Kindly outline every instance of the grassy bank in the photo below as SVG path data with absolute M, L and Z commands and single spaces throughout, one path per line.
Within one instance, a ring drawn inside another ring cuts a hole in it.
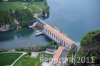
M 9 10 L 22 9 L 27 9 L 27 8 L 32 10 L 32 11 L 36 13 L 36 12 L 39 13 L 42 11 L 40 10 L 46 10 L 48 6 L 46 5 L 45 1 L 36 2 L 38 1 L 34 2 L 0 2 L 0 10 L 6 10 L 11 9 Z
M 27 57 L 27 55 L 25 55 L 17 61 L 14 65 L 15 66 L 35 66 L 37 64 L 39 66 L 41 66 L 40 59 L 40 55 L 39 55 L 35 58 Z
M 32 57 L 27 54 L 20 58 L 14 65 L 15 66 L 41 66 L 42 62 L 43 59 L 45 62 L 49 62 L 50 60 L 49 59 L 53 57 L 53 55 L 49 54 L 44 53 L 46 52 L 40 52 L 36 57 Z M 47 59 L 48 59 L 49 60 L 47 60 Z
M 1 53 L 0 56 L 0 66 L 3 66 L 10 65 L 23 53 Z
M 0 2 L 0 10 L 5 10 L 9 9 L 13 10 L 17 8 L 19 9 L 23 9 L 25 7 L 21 4 L 23 4 L 23 2 Z

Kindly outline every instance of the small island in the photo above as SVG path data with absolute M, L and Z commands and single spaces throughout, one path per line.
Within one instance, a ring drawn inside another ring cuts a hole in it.
M 19 28 L 27 27 L 33 23 L 31 22 L 34 22 L 35 21 L 34 14 L 39 13 L 37 14 L 41 14 L 42 17 L 48 17 L 49 12 L 49 8 L 47 4 L 46 0 L 2 0 L 0 3 L 0 30 L 1 32 L 10 30 L 14 29 Z

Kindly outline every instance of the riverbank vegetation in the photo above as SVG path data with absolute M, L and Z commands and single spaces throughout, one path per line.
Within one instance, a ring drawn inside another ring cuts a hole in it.
M 23 51 L 34 52 L 38 52 L 45 51 L 47 49 L 57 49 L 59 47 L 57 43 L 53 41 L 52 40 L 49 44 L 45 45 L 37 46 L 32 46 L 28 47 L 16 48 L 12 50 L 19 51 Z M 0 53 L 10 51 L 10 49 L 0 49 Z
M 4 51 L 0 52 L 4 54 L 4 53 L 9 53 L 12 54 L 15 53 L 16 55 L 18 53 L 20 54 L 20 53 L 27 53 L 21 57 L 16 63 L 15 62 L 13 66 L 32 66 L 33 65 L 33 66 L 41 66 L 42 63 L 43 62 L 45 61 L 45 62 L 50 62 L 51 59 L 53 56 L 52 54 L 47 54 L 45 51 L 46 49 L 57 49 L 59 46 L 57 45 L 58 44 L 53 41 L 48 44 L 48 45 L 45 45 L 45 46 L 38 46 L 36 47 L 34 46 L 34 47 L 28 47 L 28 48 L 18 48 L 15 51 L 10 51 L 10 50 L 7 51 L 6 49 L 5 52 Z M 8 60 L 5 61 L 1 63 L 6 63 L 7 62 L 8 64 L 7 65 L 9 64 L 9 65 L 11 65 L 11 63 L 10 63 L 11 61 L 10 61 L 11 59 L 8 59 L 8 58 L 10 58 L 10 57 L 12 58 L 15 57 L 15 56 L 6 54 L 6 57 L 3 57 L 0 55 L 0 59 L 2 58 L 7 58 Z M 32 52 L 34 53 L 34 52 L 37 52 L 38 54 L 36 57 L 34 57 L 34 54 L 32 55 Z M 49 59 L 47 60 L 47 58 L 50 58 L 50 60 Z M 12 64 L 15 60 L 12 61 Z M 1 65 L 1 66 L 4 66 L 4 65 Z M 0 61 L 2 61 L 1 59 Z M 10 56 L 13 56 L 13 57 Z M 16 56 L 18 58 L 17 56 Z M 9 51 L 9 52 L 8 52 Z M 8 62 L 9 61 L 9 62 Z
M 0 53 L 0 66 L 11 65 L 20 55 L 21 57 L 16 61 L 13 66 L 33 66 L 31 65 L 36 66 L 41 66 L 42 62 L 50 62 L 50 61 L 53 56 L 53 54 L 48 54 L 44 51 L 38 52 L 24 51 L 26 52 L 21 51 L 17 52 L 19 51 L 6 51 L 8 52 L 4 52 Z M 22 56 L 21 55 L 23 54 L 21 53 L 26 53 Z M 37 53 L 39 54 L 36 54 Z M 34 57 L 34 55 L 35 55 L 35 56 Z
M 53 41 L 48 44 L 43 46 L 34 46 L 23 48 L 17 48 L 14 50 L 19 51 L 31 51 L 36 52 L 45 51 L 47 49 L 56 49 L 60 46 L 56 45 L 58 44 Z
M 46 14 L 49 10 L 49 8 L 46 1 L 44 0 L 33 0 L 35 1 L 29 0 L 24 1 L 26 0 L 9 0 L 6 2 L 0 2 L 0 31 L 6 31 L 12 28 L 16 28 L 17 27 L 18 28 L 25 27 L 30 25 L 30 22 L 32 22 L 34 18 L 33 14 L 34 15 L 36 13 L 41 14 L 42 13 L 44 15 L 43 13 L 45 12 Z
M 77 57 L 87 57 L 85 58 L 89 57 L 90 63 L 87 63 L 88 59 L 87 60 L 86 58 L 84 63 L 80 62 L 82 63 L 77 63 L 77 66 L 100 66 L 100 30 L 96 30 L 94 31 L 89 32 L 82 38 L 81 43 L 81 48 L 79 52 L 77 53 Z M 91 64 L 91 62 L 92 62 L 92 63 Z

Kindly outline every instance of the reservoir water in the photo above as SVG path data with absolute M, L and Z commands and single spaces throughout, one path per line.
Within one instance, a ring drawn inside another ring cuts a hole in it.
M 58 28 L 60 28 L 58 29 L 62 31 L 61 32 L 65 33 L 68 37 L 77 42 L 79 42 L 81 39 L 87 32 L 95 30 L 100 30 L 100 0 L 47 0 L 48 4 L 50 8 L 50 14 L 49 18 L 45 20 L 47 23 Z M 11 48 L 24 47 L 38 45 L 44 45 L 49 43 L 47 42 L 51 41 L 46 37 L 41 35 L 41 36 L 36 37 L 35 35 L 35 31 L 33 29 L 27 28 L 22 28 L 24 29 L 13 30 L 15 31 L 11 31 L 4 33 L 6 32 L 0 32 L 0 48 Z

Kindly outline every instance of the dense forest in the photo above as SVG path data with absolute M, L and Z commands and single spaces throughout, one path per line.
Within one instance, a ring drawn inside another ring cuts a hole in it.
M 0 26 L 4 25 L 9 24 L 12 26 L 14 26 L 15 25 L 13 21 L 15 17 L 17 19 L 20 24 L 20 26 L 22 26 L 23 27 L 28 25 L 29 20 L 32 20 L 33 16 L 31 12 L 27 9 L 23 9 L 19 10 L 21 9 L 16 9 L 15 12 L 12 12 L 12 10 L 4 10 L 0 11 Z
M 28 26 L 28 22 L 33 19 L 33 17 L 32 12 L 31 12 L 27 9 L 21 9 L 23 10 L 16 9 L 14 15 L 14 17 L 18 20 L 21 27 L 23 27 Z
M 0 26 L 7 24 L 14 25 L 12 23 L 14 18 L 13 17 L 12 12 L 9 10 L 0 10 Z
M 36 13 L 40 13 L 40 9 L 38 9 L 41 8 L 42 10 L 42 15 L 44 15 L 47 11 L 48 13 L 48 9 L 49 9 L 45 0 L 9 0 L 6 2 L 2 2 L 2 0 L 0 0 L 1 5 L 0 8 L 1 6 L 0 13 L 0 31 L 6 31 L 11 29 L 12 28 L 20 28 L 29 26 L 32 21 L 34 18 L 33 14 L 34 15 Z M 34 5 L 35 3 L 35 7 Z M 36 7 L 40 7 L 38 8 Z
M 78 57 L 83 57 L 87 58 L 88 56 L 90 63 L 87 63 L 88 60 L 86 58 L 84 63 L 77 63 L 77 66 L 100 66 L 100 30 L 94 30 L 96 31 L 91 31 L 86 34 L 81 40 L 81 48 L 77 54 Z M 92 64 L 91 61 L 91 59 L 92 60 Z M 92 59 L 91 58 L 92 56 Z
M 85 47 L 86 51 L 88 49 L 88 51 L 95 50 L 100 50 L 99 45 L 100 47 L 100 30 L 95 30 L 97 31 L 93 31 L 89 32 L 82 38 L 81 43 L 82 47 Z M 86 48 L 87 46 L 87 49 Z

